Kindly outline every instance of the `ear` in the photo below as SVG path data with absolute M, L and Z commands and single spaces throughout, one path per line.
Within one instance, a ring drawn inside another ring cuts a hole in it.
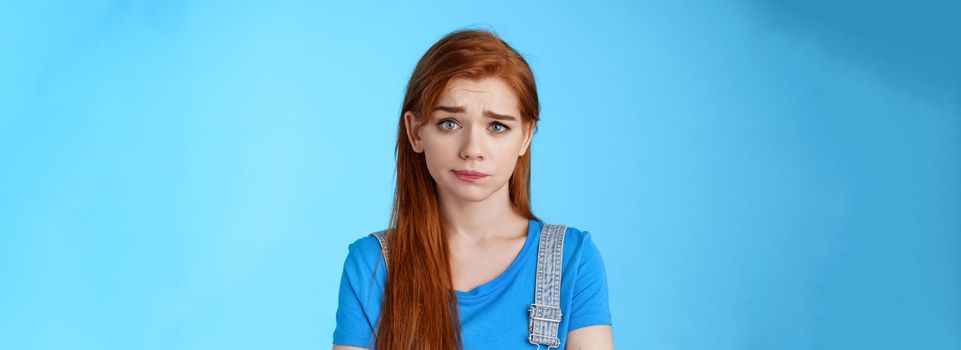
M 524 138 L 518 157 L 523 156 L 527 151 L 532 140 L 533 135 L 534 131 L 534 127 L 535 121 L 530 122 L 525 124 L 524 131 Z
M 423 152 L 423 148 L 422 141 L 420 135 L 420 126 L 417 122 L 415 115 L 410 111 L 406 111 L 403 116 L 407 135 L 413 149 L 417 153 Z

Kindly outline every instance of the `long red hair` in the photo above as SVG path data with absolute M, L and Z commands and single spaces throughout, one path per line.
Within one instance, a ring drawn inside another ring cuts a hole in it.
M 396 147 L 396 186 L 387 237 L 390 254 L 388 264 L 389 269 L 377 330 L 377 349 L 462 349 L 456 294 L 452 281 L 446 232 L 439 207 L 436 185 L 428 170 L 424 153 L 415 153 L 408 139 L 403 114 L 410 110 L 420 122 L 427 118 L 446 85 L 451 79 L 461 77 L 475 79 L 489 77 L 499 77 L 510 86 L 519 100 L 521 118 L 525 127 L 536 128 L 539 117 L 539 105 L 533 73 L 522 56 L 494 33 L 481 30 L 459 30 L 446 35 L 428 49 L 416 66 L 407 86 L 400 117 Z M 513 210 L 521 216 L 540 221 L 530 210 L 530 148 L 518 160 L 509 182 L 509 196 Z

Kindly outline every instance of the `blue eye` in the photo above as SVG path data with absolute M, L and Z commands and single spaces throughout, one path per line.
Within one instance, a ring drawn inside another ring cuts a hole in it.
M 442 131 L 446 132 L 450 132 L 456 128 L 457 124 L 454 120 L 450 119 L 446 119 L 441 121 L 436 124 Z M 493 132 L 498 134 L 503 133 L 511 129 L 511 128 L 501 123 L 493 122 L 490 127 L 499 127 L 499 129 L 491 129 Z
M 448 128 L 444 127 L 445 124 L 450 123 L 456 125 L 453 120 L 448 119 L 440 122 L 437 125 L 441 127 L 442 130 L 448 131 L 453 130 L 452 128 Z
M 494 123 L 490 124 L 493 126 L 498 126 L 502 128 L 502 130 L 500 131 L 494 131 L 497 133 L 501 133 L 505 132 L 510 129 L 510 128 L 503 124 L 494 122 L 496 123 Z

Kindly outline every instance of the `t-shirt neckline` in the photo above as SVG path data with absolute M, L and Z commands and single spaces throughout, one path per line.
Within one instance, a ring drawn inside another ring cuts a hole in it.
M 493 291 L 498 289 L 516 273 L 532 250 L 536 247 L 535 243 L 539 239 L 539 235 L 542 225 L 541 223 L 533 219 L 528 219 L 528 231 L 526 240 L 521 250 L 505 271 L 493 279 L 483 284 L 479 285 L 468 291 L 463 291 L 455 290 L 458 300 L 470 300 L 479 298 Z

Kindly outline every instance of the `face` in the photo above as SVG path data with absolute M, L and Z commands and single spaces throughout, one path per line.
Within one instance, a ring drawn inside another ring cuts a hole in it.
M 520 111 L 518 98 L 504 81 L 498 78 L 485 78 L 477 80 L 456 78 L 449 81 L 428 119 L 419 122 L 410 111 L 404 114 L 408 137 L 414 150 L 424 153 L 429 172 L 437 184 L 443 198 L 465 201 L 483 201 L 500 190 L 505 190 L 519 157 L 525 154 L 530 143 L 533 128 L 524 124 L 520 118 Z M 478 178 L 459 175 L 462 171 L 475 171 L 486 175 Z

